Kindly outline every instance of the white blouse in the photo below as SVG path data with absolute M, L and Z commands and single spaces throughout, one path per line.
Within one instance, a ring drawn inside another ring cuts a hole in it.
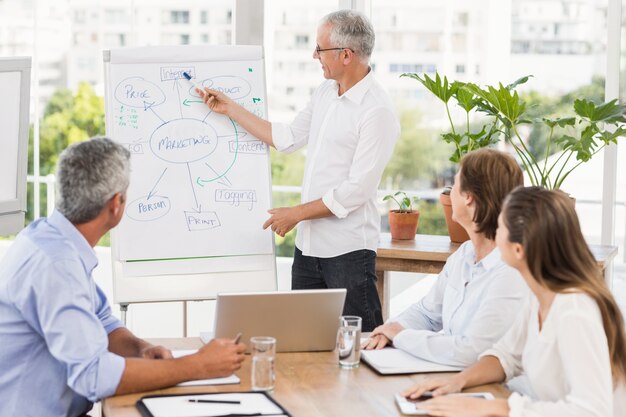
M 394 346 L 417 357 L 433 362 L 454 366 L 468 366 L 474 363 L 480 353 L 491 346 L 504 335 L 516 319 L 529 291 L 518 271 L 502 261 L 500 251 L 496 248 L 479 262 L 475 262 L 476 254 L 472 242 L 468 241 L 449 257 L 435 284 L 424 298 L 407 309 L 400 315 L 390 320 L 399 322 L 405 329 L 396 335 L 393 340 Z
M 558 416 L 579 417 L 626 417 L 626 392 L 623 382 L 614 393 L 607 339 L 604 331 L 601 314 L 596 302 L 588 295 L 579 293 L 557 294 L 540 331 L 539 326 L 539 304 L 535 296 L 531 295 L 514 325 L 491 349 L 484 352 L 480 357 L 490 355 L 498 358 L 506 374 L 507 380 L 523 374 L 527 387 L 524 393 L 513 393 L 509 398 L 510 417 L 554 417 Z

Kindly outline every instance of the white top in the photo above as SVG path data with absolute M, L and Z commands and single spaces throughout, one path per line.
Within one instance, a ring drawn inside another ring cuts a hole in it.
M 504 263 L 497 248 L 479 262 L 475 264 L 475 251 L 472 242 L 468 241 L 449 257 L 435 284 L 423 299 L 410 307 L 397 317 L 390 320 L 399 322 L 405 329 L 394 337 L 393 342 L 394 346 L 422 359 L 453 366 L 468 366 L 474 363 L 481 352 L 493 345 L 506 331 L 514 321 L 529 291 L 518 271 Z
M 581 293 L 557 294 L 540 331 L 538 320 L 539 305 L 535 296 L 530 296 L 516 322 L 503 338 L 480 356 L 492 355 L 498 358 L 506 374 L 507 380 L 524 373 L 531 391 L 521 395 L 515 392 L 509 397 L 510 417 L 566 416 L 571 417 L 621 417 L 626 416 L 626 391 L 621 383 L 613 399 L 613 386 L 607 341 L 599 309 L 593 298 Z
M 305 109 L 299 113 L 291 124 L 272 123 L 272 140 L 277 150 L 289 153 L 308 145 L 301 199 L 303 203 L 321 199 L 334 216 L 299 222 L 296 245 L 305 255 L 325 258 L 337 256 L 357 250 L 364 249 L 376 250 L 379 238 L 380 218 L 376 203 L 376 191 L 383 171 L 393 152 L 394 145 L 400 133 L 399 121 L 389 97 L 370 71 L 368 75 L 339 97 L 337 81 L 327 80 L 316 89 Z

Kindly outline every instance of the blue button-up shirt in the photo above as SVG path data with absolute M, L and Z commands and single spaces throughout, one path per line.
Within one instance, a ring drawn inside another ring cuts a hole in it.
M 123 358 L 108 351 L 108 334 L 123 324 L 113 316 L 105 295 L 93 280 L 91 273 L 97 265 L 97 257 L 85 238 L 63 215 L 56 211 L 48 218 L 35 221 L 19 234 L 0 264 L 0 416 L 78 416 L 89 410 L 93 402 L 114 394 L 126 365 Z

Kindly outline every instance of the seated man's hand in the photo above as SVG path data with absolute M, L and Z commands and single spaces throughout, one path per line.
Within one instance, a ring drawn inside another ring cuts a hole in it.
M 172 354 L 170 350 L 162 346 L 152 346 L 152 345 L 145 348 L 140 352 L 142 358 L 151 359 L 171 359 L 173 358 Z
M 244 353 L 246 349 L 246 345 L 242 343 L 235 344 L 233 340 L 229 339 L 214 339 L 200 349 L 196 354 L 199 359 L 199 366 L 202 368 L 205 378 L 225 377 L 232 375 L 234 371 L 240 369 L 241 365 L 245 358 Z

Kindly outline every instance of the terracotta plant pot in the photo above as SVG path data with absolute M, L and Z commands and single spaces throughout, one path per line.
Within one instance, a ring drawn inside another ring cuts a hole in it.
M 389 222 L 392 239 L 401 240 L 414 240 L 417 230 L 419 218 L 419 212 L 416 210 L 406 211 L 408 210 L 389 210 Z
M 440 201 L 443 207 L 447 225 L 450 238 L 451 241 L 457 243 L 462 243 L 469 240 L 469 236 L 463 227 L 458 223 L 452 219 L 452 207 L 451 202 L 450 195 L 444 191 L 440 195 Z

